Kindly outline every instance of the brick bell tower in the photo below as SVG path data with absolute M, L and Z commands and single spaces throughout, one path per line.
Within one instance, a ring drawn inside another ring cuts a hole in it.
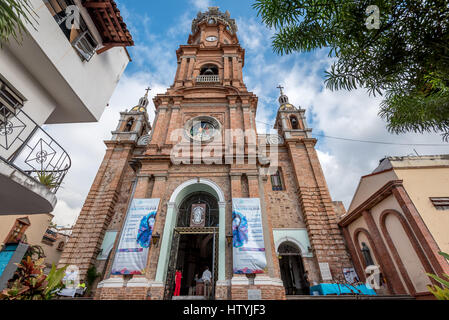
M 210 7 L 207 12 L 199 13 L 192 23 L 192 28 L 186 45 L 181 45 L 176 52 L 177 69 L 173 83 L 165 93 L 154 96 L 155 118 L 151 129 L 146 111 L 149 91 L 131 111 L 121 113 L 120 122 L 110 141 L 106 141 L 107 151 L 74 229 L 72 236 L 62 255 L 61 264 L 76 264 L 83 278 L 90 266 L 94 265 L 103 274 L 95 292 L 95 299 L 173 299 L 175 270 L 183 269 L 181 295 L 192 295 L 193 274 L 203 271 L 198 267 L 208 265 L 212 272 L 212 299 L 285 299 L 287 294 L 306 294 L 305 270 L 311 283 L 329 281 L 320 270 L 329 270 L 333 280 L 342 274 L 341 267 L 351 267 L 336 220 L 329 193 L 314 146 L 317 141 L 309 136 L 311 129 L 307 128 L 303 109 L 294 107 L 281 89 L 280 103 L 275 126 L 278 131 L 276 135 L 256 134 L 257 97 L 245 87 L 242 74 L 246 53 L 239 43 L 235 21 L 228 12 L 220 12 L 217 7 Z M 111 270 L 130 204 L 133 199 L 160 199 L 152 233 L 154 240 L 148 250 L 147 263 L 137 274 L 113 275 Z M 266 266 L 262 273 L 246 275 L 233 273 L 232 200 L 237 198 L 260 198 L 260 211 Z M 192 226 L 191 215 L 194 205 L 205 205 L 205 221 L 202 226 Z M 259 156 L 263 150 L 268 150 L 269 155 Z
M 120 118 L 116 130 L 112 132 L 112 139 L 105 142 L 107 149 L 105 155 L 72 232 L 71 236 L 62 253 L 58 266 L 69 265 L 78 266 L 80 279 L 84 281 L 88 268 L 97 264 L 97 259 L 106 230 L 117 228 L 117 216 L 123 215 L 124 207 L 128 200 L 126 193 L 130 192 L 138 163 L 133 160 L 133 155 L 142 151 L 148 140 L 151 127 L 147 114 L 148 98 L 148 89 L 144 97 L 140 99 L 138 104 L 129 111 L 120 112 Z
M 301 255 L 311 282 L 317 283 L 339 281 L 344 279 L 342 272 L 343 268 L 353 268 L 343 237 L 337 223 L 337 217 L 323 172 L 315 149 L 316 139 L 311 137 L 312 129 L 308 128 L 305 116 L 306 110 L 292 105 L 283 91 L 283 87 L 279 86 L 280 91 L 279 106 L 274 127 L 283 139 L 284 143 L 280 148 L 279 160 L 286 156 L 288 166 L 280 160 L 282 169 L 292 173 L 294 177 L 295 192 L 294 196 L 297 200 L 300 222 L 298 226 L 307 230 L 310 246 L 307 253 Z M 282 152 L 288 154 L 283 156 Z

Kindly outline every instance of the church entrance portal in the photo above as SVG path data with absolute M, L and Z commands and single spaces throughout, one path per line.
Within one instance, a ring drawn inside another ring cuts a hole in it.
M 283 242 L 279 247 L 278 251 L 279 253 L 279 262 L 281 273 L 281 277 L 284 284 L 286 295 L 309 295 L 309 283 L 307 277 L 305 274 L 303 263 L 299 248 L 293 243 L 288 242 Z
M 214 290 L 218 272 L 218 236 L 219 232 L 218 227 L 219 212 L 217 198 L 206 192 L 194 192 L 187 196 L 181 203 L 179 207 L 176 226 L 174 230 L 165 285 L 164 299 L 172 299 L 176 292 L 176 271 L 180 270 L 182 275 L 179 296 L 191 296 L 204 297 L 207 299 L 214 297 Z M 195 281 L 195 276 L 201 278 L 207 265 L 212 275 L 212 279 L 208 297 L 206 294 L 203 281 Z M 197 207 L 203 208 L 204 212 L 198 213 Z M 205 220 L 198 224 L 199 217 Z

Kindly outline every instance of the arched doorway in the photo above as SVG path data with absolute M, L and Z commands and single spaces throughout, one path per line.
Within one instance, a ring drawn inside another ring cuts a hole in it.
M 207 296 L 204 288 L 204 284 L 201 280 L 197 282 L 195 279 L 200 278 L 207 267 L 212 273 L 212 285 L 215 284 L 218 258 L 216 254 L 218 250 L 216 246 L 218 233 L 219 211 L 217 199 L 208 192 L 198 191 L 190 194 L 185 197 L 179 206 L 174 240 L 172 244 L 172 251 L 169 266 L 169 273 L 173 270 L 181 270 L 182 276 L 179 296 Z M 205 208 L 201 215 L 204 220 L 200 226 L 192 225 L 194 210 L 196 207 Z M 210 294 L 208 298 L 212 296 L 214 286 L 209 287 Z M 170 288 L 168 294 L 171 294 L 172 289 Z M 168 274 L 167 279 L 172 278 Z M 170 282 L 166 284 L 170 287 Z M 172 281 L 171 286 L 175 285 Z
M 281 243 L 278 249 L 279 265 L 280 265 L 281 277 L 284 284 L 286 295 L 309 295 L 309 285 L 308 281 L 305 276 L 304 277 L 305 272 L 301 255 L 300 250 L 297 245 L 290 241 L 286 241 Z
M 164 287 L 164 299 L 172 299 L 174 288 L 174 278 L 177 267 L 181 267 L 178 263 L 178 252 L 180 248 L 183 250 L 188 248 L 192 251 L 199 250 L 191 250 L 194 246 L 203 247 L 203 251 L 212 251 L 213 264 L 208 266 L 214 281 L 225 281 L 225 252 L 226 248 L 225 227 L 225 214 L 226 204 L 223 191 L 213 180 L 199 178 L 186 181 L 177 187 L 174 191 L 167 205 L 167 212 L 163 234 L 155 281 Z M 204 203 L 206 211 L 204 226 L 197 228 L 189 226 L 192 204 Z M 182 237 L 190 234 L 195 239 L 191 239 L 184 244 Z M 191 262 L 191 264 L 202 263 L 201 259 L 210 259 L 204 256 L 199 259 L 200 262 Z M 210 298 L 214 297 L 213 287 Z M 187 283 L 187 279 L 183 278 L 184 282 Z

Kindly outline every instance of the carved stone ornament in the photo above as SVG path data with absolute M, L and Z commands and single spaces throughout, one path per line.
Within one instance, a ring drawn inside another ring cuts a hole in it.
M 228 10 L 224 13 L 220 12 L 218 7 L 209 7 L 207 12 L 201 13 L 203 12 L 198 12 L 197 16 L 192 22 L 192 34 L 196 33 L 198 29 L 198 24 L 203 21 L 207 21 L 210 24 L 214 24 L 219 21 L 226 25 L 226 29 L 232 34 L 236 33 L 238 29 L 234 19 L 231 19 Z
M 274 134 L 270 135 L 267 135 L 267 142 L 271 145 L 280 145 L 284 144 L 284 139 L 279 135 Z
M 149 137 L 150 139 L 149 135 L 145 135 L 141 136 L 138 140 L 137 145 L 140 146 L 146 146 L 149 142 Z

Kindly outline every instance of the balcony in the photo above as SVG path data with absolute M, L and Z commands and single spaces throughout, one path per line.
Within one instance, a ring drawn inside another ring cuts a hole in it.
M 17 108 L 14 113 L 3 107 L 0 110 L 0 197 L 1 201 L 0 214 L 9 214 L 16 213 L 27 214 L 52 212 L 56 203 L 56 193 L 62 184 L 63 180 L 71 166 L 71 159 L 65 150 L 44 130 L 23 111 Z
M 219 75 L 198 75 L 196 79 L 196 83 L 218 83 L 220 82 Z

